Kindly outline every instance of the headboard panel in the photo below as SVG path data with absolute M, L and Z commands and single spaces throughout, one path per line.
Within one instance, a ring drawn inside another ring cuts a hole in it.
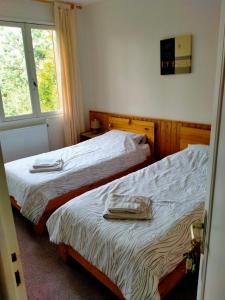
M 112 117 L 129 119 L 137 121 L 142 121 L 153 122 L 155 131 L 154 138 L 154 154 L 156 159 L 160 159 L 166 156 L 174 153 L 180 150 L 180 132 L 182 127 L 187 127 L 191 129 L 198 129 L 205 130 L 209 133 L 211 127 L 209 124 L 193 123 L 184 121 L 163 119 L 155 118 L 151 117 L 135 116 L 106 112 L 94 111 L 90 111 L 90 121 L 96 118 L 100 121 L 100 126 L 102 131 L 108 130 L 109 122 L 109 118 Z M 200 143 L 199 139 L 197 143 Z
M 134 120 L 136 119 L 129 118 L 113 117 L 109 117 L 109 130 L 116 129 L 120 130 L 127 131 L 139 134 L 145 134 L 148 138 L 149 143 L 153 146 L 154 144 L 154 123 L 150 121 Z
M 210 141 L 210 130 L 186 127 L 185 126 L 180 128 L 180 150 L 181 150 L 185 149 L 188 145 L 189 144 L 202 144 L 209 145 Z

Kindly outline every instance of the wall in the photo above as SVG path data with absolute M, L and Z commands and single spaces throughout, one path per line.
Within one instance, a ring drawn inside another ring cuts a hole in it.
M 138 0 L 109 0 L 87 6 L 79 12 L 78 21 L 82 81 L 86 118 L 86 125 L 89 109 L 95 110 L 171 119 L 205 123 L 211 123 L 212 100 L 215 71 L 220 0 Z M 193 73 L 187 74 L 164 76 L 160 76 L 160 39 L 187 33 L 193 34 Z
M 33 1 L 34 0 L 0 0 L 0 20 L 26 22 L 42 24 L 54 24 L 53 13 L 53 7 L 51 4 L 47 4 Z M 52 150 L 60 148 L 64 146 L 63 123 L 63 115 L 56 115 L 47 119 L 48 127 L 50 149 Z M 2 127 L 8 127 L 13 126 L 14 128 L 17 123 L 19 127 L 21 123 L 27 123 L 27 121 L 9 122 L 0 125 L 0 131 Z M 28 120 L 29 124 L 35 123 L 39 120 L 37 119 Z
M 52 5 L 33 1 L 34 0 L 0 0 L 0 19 L 2 20 L 6 19 L 7 20 L 22 21 L 38 23 L 52 24 L 53 22 L 53 12 Z

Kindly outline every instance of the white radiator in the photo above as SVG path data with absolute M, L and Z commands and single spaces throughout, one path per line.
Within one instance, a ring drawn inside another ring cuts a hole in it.
M 43 124 L 37 125 L 27 127 L 5 130 L 0 132 L 0 139 L 3 155 L 4 162 L 7 162 L 21 158 L 30 156 L 41 153 L 48 152 L 49 150 L 48 133 L 47 124 Z

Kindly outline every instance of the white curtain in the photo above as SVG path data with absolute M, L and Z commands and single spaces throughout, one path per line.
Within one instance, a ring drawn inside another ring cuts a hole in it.
M 54 11 L 55 13 L 56 35 L 57 47 L 57 55 L 59 63 L 57 67 L 59 92 L 63 107 L 64 119 L 64 125 L 65 145 L 68 146 L 79 142 L 80 133 L 84 130 L 84 121 L 82 104 L 81 93 L 81 87 L 78 62 L 78 55 L 76 31 L 76 8 L 72 9 L 70 4 L 55 3 Z

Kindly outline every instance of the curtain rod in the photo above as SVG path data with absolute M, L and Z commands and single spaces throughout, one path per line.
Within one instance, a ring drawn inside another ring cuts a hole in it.
M 82 6 L 78 4 L 65 2 L 64 1 L 60 1 L 58 2 L 64 4 L 68 4 L 72 7 L 70 8 L 73 9 L 76 7 L 78 9 L 82 9 Z M 33 0 L 33 1 L 45 3 L 53 3 L 56 1 L 52 0 Z

